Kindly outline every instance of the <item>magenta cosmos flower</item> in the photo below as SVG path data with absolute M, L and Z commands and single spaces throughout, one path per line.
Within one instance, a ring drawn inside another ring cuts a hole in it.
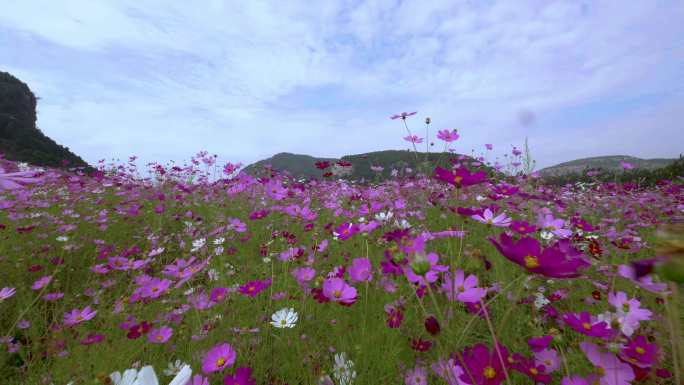
M 334 230 L 333 235 L 339 240 L 343 241 L 351 238 L 354 234 L 358 233 L 360 229 L 358 225 L 353 223 L 343 223 Z
M 223 371 L 224 369 L 233 365 L 236 359 L 236 353 L 229 343 L 224 343 L 217 345 L 208 351 L 202 361 L 202 371 L 206 374 Z
M 450 143 L 455 141 L 458 140 L 460 136 L 458 134 L 456 128 L 451 131 L 450 131 L 446 129 L 438 131 L 437 138 L 445 142 Z
M 440 167 L 435 167 L 435 178 L 455 186 L 456 188 L 460 188 L 478 184 L 485 182 L 487 180 L 487 176 L 485 172 L 481 171 L 472 174 L 467 168 L 461 167 L 452 172 Z
M 70 312 L 64 313 L 64 322 L 65 326 L 73 326 L 80 323 L 87 321 L 95 317 L 98 311 L 91 309 L 91 306 L 87 306 L 82 310 L 78 309 L 74 309 Z
M 461 270 L 457 269 L 455 279 L 452 280 L 449 273 L 445 274 L 444 282 L 442 285 L 442 289 L 446 294 L 447 298 L 451 301 L 458 301 L 466 303 L 478 302 L 488 294 L 486 289 L 478 287 L 478 277 L 472 274 L 465 277 L 465 273 Z
M 352 265 L 349 269 L 349 273 L 350 277 L 353 282 L 357 282 L 372 281 L 372 266 L 370 260 L 367 258 L 357 258 L 353 260 Z
M 601 385 L 629 385 L 635 377 L 634 372 L 629 365 L 619 360 L 613 353 L 603 350 L 596 345 L 588 342 L 583 342 L 579 344 L 581 349 L 584 352 L 587 358 L 594 366 L 598 375 L 598 383 Z
M 439 260 L 439 256 L 435 253 L 430 253 L 425 256 L 417 254 L 413 262 L 404 268 L 404 273 L 410 283 L 424 286 L 437 281 L 440 273 L 448 271 L 448 266 L 438 264 Z
M 390 117 L 390 119 L 394 120 L 400 118 L 404 121 L 407 117 L 415 115 L 418 112 L 416 111 L 417 112 L 413 112 L 407 113 L 408 112 L 403 112 L 399 114 L 396 114 Z
M 405 385 L 427 385 L 428 383 L 427 378 L 428 380 L 428 375 L 427 370 L 421 366 L 417 366 L 413 369 L 408 371 L 405 376 Z
M 224 379 L 224 385 L 256 385 L 256 381 L 252 377 L 252 369 L 248 367 L 240 367 L 236 369 L 236 370 L 234 375 L 227 375 Z
M 464 373 L 458 378 L 465 383 L 473 385 L 499 385 L 506 377 L 505 370 L 501 363 L 502 359 L 507 366 L 509 361 L 509 355 L 507 349 L 499 344 L 500 358 L 496 348 L 493 348 L 491 353 L 484 344 L 478 344 L 472 347 L 465 348 L 462 354 L 458 359 L 460 367 L 464 368 Z
M 152 343 L 157 343 L 161 344 L 165 343 L 169 340 L 173 333 L 173 329 L 166 326 L 161 327 L 153 330 L 149 332 L 148 336 L 148 340 Z
M 323 283 L 323 295 L 333 302 L 337 302 L 343 304 L 353 304 L 356 300 L 357 294 L 357 290 L 353 287 L 349 285 L 341 278 L 328 278 Z
M 564 314 L 563 318 L 564 322 L 578 332 L 588 336 L 602 338 L 606 339 L 610 338 L 615 334 L 606 322 L 597 322 L 594 320 L 589 312 L 583 312 L 579 314 L 573 313 Z
M 583 258 L 582 254 L 577 250 L 566 240 L 557 242 L 549 247 L 542 249 L 540 243 L 536 239 L 529 237 L 524 237 L 516 242 L 511 237 L 502 232 L 499 243 L 495 238 L 488 238 L 499 251 L 502 255 L 531 272 L 554 278 L 574 278 L 580 276 L 579 269 L 589 266 L 590 262 Z
M 656 361 L 658 353 L 658 348 L 656 344 L 649 343 L 644 336 L 639 335 L 630 341 L 621 351 L 620 356 L 623 360 L 635 366 L 642 368 L 650 368 Z
M 52 276 L 43 276 L 34 282 L 31 287 L 34 290 L 40 290 L 51 282 Z
M 511 223 L 511 218 L 507 217 L 505 213 L 502 213 L 496 216 L 494 216 L 493 212 L 488 208 L 481 214 L 477 214 L 470 217 L 475 220 L 484 224 L 493 226 L 498 227 L 508 227 Z
M 254 298 L 262 291 L 269 287 L 271 284 L 271 278 L 262 281 L 258 280 L 249 282 L 244 285 L 239 287 L 239 292 L 244 295 Z

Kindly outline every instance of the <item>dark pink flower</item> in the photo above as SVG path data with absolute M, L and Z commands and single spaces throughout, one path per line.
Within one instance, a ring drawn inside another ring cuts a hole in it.
M 624 347 L 620 353 L 620 358 L 632 365 L 642 368 L 650 368 L 656 361 L 658 353 L 658 348 L 656 344 L 649 343 L 644 336 L 639 335 L 634 338 Z
M 236 370 L 234 375 L 228 375 L 224 377 L 224 385 L 256 385 L 256 381 L 252 377 L 252 369 L 248 367 L 238 367 Z
M 589 312 L 583 312 L 579 314 L 569 313 L 562 316 L 565 323 L 580 333 L 588 336 L 602 338 L 606 339 L 610 338 L 614 335 L 614 331 L 609 326 L 606 322 L 598 322 L 594 320 Z
M 236 359 L 236 353 L 229 343 L 223 343 L 215 346 L 207 352 L 202 361 L 202 371 L 206 374 L 223 371 L 224 369 L 233 365 Z
M 352 265 L 349 269 L 350 278 L 353 282 L 357 282 L 372 281 L 372 266 L 370 260 L 367 258 L 357 258 L 353 260 Z
M 437 166 L 435 169 L 435 178 L 448 183 L 458 188 L 466 187 L 482 183 L 487 180 L 487 176 L 485 172 L 481 171 L 472 174 L 467 168 L 461 167 L 452 172 Z
M 498 346 L 499 354 L 495 348 L 490 352 L 484 344 L 478 344 L 474 346 L 465 348 L 463 352 L 458 358 L 458 365 L 465 369 L 459 379 L 467 384 L 478 385 L 499 385 L 506 377 L 504 366 L 501 365 L 502 359 L 505 365 L 508 365 L 508 352 L 506 348 L 500 345 Z M 501 358 L 499 356 L 500 352 Z
M 270 277 L 269 279 L 263 280 L 251 281 L 244 285 L 239 287 L 239 292 L 244 295 L 254 298 L 262 291 L 269 287 L 271 283 Z

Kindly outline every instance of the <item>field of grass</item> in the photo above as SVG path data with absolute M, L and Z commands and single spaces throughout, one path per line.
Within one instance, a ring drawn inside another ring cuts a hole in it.
M 358 185 L 342 180 L 299 182 L 275 174 L 259 179 L 233 172 L 213 182 L 202 169 L 213 164 L 213 158 L 196 158 L 188 167 L 154 167 L 151 179 L 138 178 L 134 164 L 102 168 L 94 177 L 49 171 L 34 175 L 13 170 L 8 162 L 0 179 L 0 384 L 131 384 L 137 370 L 151 365 L 161 384 L 167 384 L 187 365 L 174 384 L 533 384 L 674 384 L 681 381 L 681 288 L 631 262 L 655 257 L 655 226 L 681 222 L 684 217 L 684 187 L 672 181 L 645 190 L 606 183 L 586 189 L 580 187 L 548 188 L 533 178 L 480 179 L 473 165 L 456 164 L 454 170 L 431 170 L 426 177 L 415 173 L 374 185 Z M 136 384 L 155 383 L 140 374 Z M 129 379 L 110 374 L 128 370 Z

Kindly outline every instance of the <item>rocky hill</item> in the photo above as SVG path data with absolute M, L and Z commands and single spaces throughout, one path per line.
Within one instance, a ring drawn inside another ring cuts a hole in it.
M 61 146 L 42 132 L 36 125 L 36 112 L 37 98 L 25 83 L 8 73 L 0 71 L 0 152 L 9 160 L 23 162 L 38 166 L 63 167 L 83 167 L 90 170 L 89 165 L 82 159 L 70 151 L 68 147 Z

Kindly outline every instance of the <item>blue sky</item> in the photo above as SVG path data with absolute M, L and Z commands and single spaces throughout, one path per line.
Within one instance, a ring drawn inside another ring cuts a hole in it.
M 406 149 L 404 126 L 388 117 L 401 111 L 419 111 L 417 118 L 408 122 L 418 135 L 424 136 L 423 117 L 432 117 L 432 130 L 457 128 L 462 136 L 455 148 L 463 153 L 482 152 L 485 143 L 493 143 L 498 156 L 509 151 L 512 145 L 521 146 L 527 135 L 534 158 L 541 167 L 580 157 L 623 154 L 645 157 L 675 157 L 684 151 L 684 18 L 682 1 L 319 1 L 211 1 L 71 0 L 53 1 L 23 0 L 4 5 L 0 20 L 0 68 L 24 80 L 40 98 L 38 124 L 42 131 L 93 164 L 100 160 L 138 155 L 142 161 L 183 161 L 202 149 L 218 155 L 220 160 L 249 163 L 283 151 L 330 157 L 386 149 Z

